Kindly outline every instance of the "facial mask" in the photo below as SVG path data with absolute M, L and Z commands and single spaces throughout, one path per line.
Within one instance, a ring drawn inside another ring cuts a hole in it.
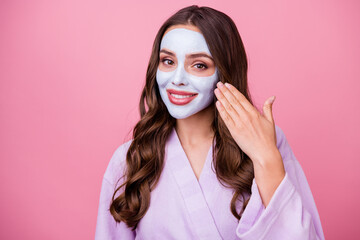
M 167 72 L 157 69 L 156 77 L 161 97 L 167 108 L 171 116 L 177 119 L 184 119 L 206 108 L 213 101 L 214 95 L 214 90 L 218 81 L 217 68 L 215 68 L 214 74 L 210 76 L 196 76 L 187 72 L 184 68 L 185 58 L 185 54 L 204 52 L 211 56 L 212 56 L 209 50 L 205 39 L 201 33 L 183 28 L 175 28 L 165 34 L 160 45 L 160 50 L 164 48 L 170 50 L 176 54 L 177 62 L 176 69 Z M 168 91 L 172 92 L 172 90 L 181 91 L 171 95 Z M 197 94 L 195 96 L 189 97 L 191 93 Z

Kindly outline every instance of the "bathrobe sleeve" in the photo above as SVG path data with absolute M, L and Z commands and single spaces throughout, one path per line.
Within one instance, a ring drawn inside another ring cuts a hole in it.
M 112 157 L 103 177 L 100 195 L 96 228 L 95 236 L 95 240 L 108 240 L 112 239 L 129 240 L 135 239 L 135 231 L 133 231 L 123 222 L 117 223 L 114 219 L 109 210 L 110 205 L 113 194 L 116 186 L 119 186 L 122 182 L 117 183 L 118 179 L 122 176 L 126 162 L 126 154 L 127 150 L 130 145 L 130 141 L 117 148 Z
M 253 179 L 252 194 L 236 230 L 236 234 L 240 239 L 245 240 L 274 239 L 290 239 L 294 240 L 317 239 L 324 239 L 324 236 L 319 216 L 314 199 L 305 175 L 300 164 L 297 160 L 292 151 L 282 130 L 276 125 L 277 146 L 282 156 L 285 168 L 285 176 L 272 197 L 266 209 L 262 202 L 255 179 Z

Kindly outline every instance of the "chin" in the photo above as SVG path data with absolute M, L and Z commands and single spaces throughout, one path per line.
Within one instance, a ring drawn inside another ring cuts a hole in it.
M 186 119 L 191 118 L 198 117 L 206 115 L 210 113 L 212 114 L 212 109 L 214 108 L 213 104 L 211 104 L 201 110 L 198 111 L 185 114 L 177 114 L 175 113 L 173 114 L 169 113 L 176 119 Z

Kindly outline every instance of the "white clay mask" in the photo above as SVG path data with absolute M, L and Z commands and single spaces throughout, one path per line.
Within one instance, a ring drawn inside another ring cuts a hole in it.
M 203 72 L 194 64 L 190 66 L 188 57 L 186 60 L 186 55 L 189 56 L 196 53 L 205 53 L 212 57 L 207 45 L 206 41 L 202 34 L 199 32 L 183 28 L 175 28 L 166 33 L 163 38 L 160 45 L 160 52 L 162 49 L 169 50 L 176 55 L 169 61 L 165 63 L 174 62 L 174 64 L 169 64 L 165 70 L 158 67 L 156 77 L 161 97 L 167 108 L 171 116 L 177 119 L 184 119 L 206 108 L 213 101 L 214 95 L 214 90 L 218 81 L 217 69 L 215 66 L 215 72 L 209 76 L 208 75 L 204 76 Z

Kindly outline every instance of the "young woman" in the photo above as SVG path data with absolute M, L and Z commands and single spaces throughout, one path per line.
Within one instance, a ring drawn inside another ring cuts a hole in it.
M 247 59 L 243 44 L 234 22 L 225 14 L 211 8 L 194 6 L 181 9 L 164 23 L 156 36 L 146 75 L 146 82 L 140 101 L 141 118 L 134 128 L 133 139 L 120 146 L 115 152 L 104 175 L 101 191 L 95 239 L 320 239 L 324 239 L 321 223 L 313 197 L 302 168 L 292 152 L 283 132 L 274 122 L 272 114 L 273 96 L 265 102 L 262 114 L 253 105 L 248 91 L 247 76 Z

